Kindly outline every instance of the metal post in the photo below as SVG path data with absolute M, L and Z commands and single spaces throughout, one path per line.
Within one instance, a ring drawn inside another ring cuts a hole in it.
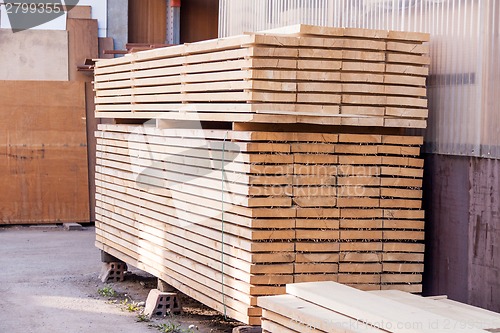
M 172 25 L 171 23 L 172 31 L 172 43 L 175 44 L 179 44 L 180 42 L 180 16 L 181 4 L 181 0 L 171 0 L 170 4 L 171 8 L 171 12 L 172 14 L 171 19 Z

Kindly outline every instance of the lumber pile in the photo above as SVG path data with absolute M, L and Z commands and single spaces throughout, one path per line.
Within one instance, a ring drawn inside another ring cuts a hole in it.
M 427 35 L 393 32 L 297 26 L 282 31 L 253 34 L 134 53 L 121 58 L 101 60 L 95 64 L 96 116 L 116 119 L 116 125 L 100 125 L 97 134 L 97 169 L 96 246 L 131 265 L 144 269 L 205 304 L 247 324 L 259 325 L 262 311 L 257 305 L 257 296 L 284 294 L 286 284 L 313 281 L 336 281 L 365 290 L 396 289 L 420 293 L 423 267 L 424 213 L 421 208 L 423 162 L 419 155 L 422 137 L 402 135 L 404 128 L 424 128 L 426 123 L 425 77 L 427 73 Z
M 365 289 L 396 289 L 419 292 L 423 267 L 423 212 L 421 208 L 422 159 L 417 158 L 422 138 L 382 135 L 306 133 L 171 129 L 125 125 L 100 125 L 97 135 L 97 247 L 160 277 L 185 293 L 243 322 L 258 324 L 261 312 L 256 306 L 256 296 L 282 294 L 287 283 L 324 280 L 337 281 Z
M 125 57 L 98 61 L 95 70 L 96 108 L 98 117 L 111 118 L 150 118 L 242 122 L 299 123 L 357 126 L 372 126 L 406 128 L 426 128 L 427 106 L 425 83 L 429 65 L 427 34 L 386 31 L 299 26 L 285 31 L 258 33 L 164 48 L 130 54 Z
M 287 295 L 260 297 L 257 304 L 263 308 L 262 328 L 264 333 L 282 333 L 305 332 L 309 333 L 332 332 L 389 332 L 393 333 L 406 332 L 459 332 L 476 333 L 497 332 L 500 327 L 500 315 L 496 313 L 450 300 L 445 297 L 423 297 L 395 290 L 366 292 L 358 290 L 333 282 L 316 282 L 286 285 Z

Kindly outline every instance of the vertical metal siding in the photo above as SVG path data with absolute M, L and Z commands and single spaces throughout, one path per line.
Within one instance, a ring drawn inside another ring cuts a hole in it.
M 219 31 L 221 37 L 240 34 L 244 32 L 264 30 L 298 23 L 331 26 L 426 32 L 431 33 L 431 62 L 428 89 L 430 115 L 428 128 L 426 134 L 426 151 L 434 153 L 500 158 L 500 26 L 499 17 L 500 7 L 499 0 L 220 0 L 221 13 L 219 21 Z

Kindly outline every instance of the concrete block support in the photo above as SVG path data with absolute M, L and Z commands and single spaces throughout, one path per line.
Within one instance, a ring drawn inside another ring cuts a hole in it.
M 149 317 L 156 316 L 162 317 L 173 314 L 182 314 L 182 308 L 176 292 L 163 292 L 157 289 L 152 289 L 149 294 L 147 298 L 146 305 L 144 310 L 144 314 Z
M 125 272 L 127 271 L 128 267 L 124 262 L 107 262 L 109 263 L 104 262 L 102 265 L 101 273 L 99 277 L 103 283 L 110 282 L 120 282 L 124 281 Z

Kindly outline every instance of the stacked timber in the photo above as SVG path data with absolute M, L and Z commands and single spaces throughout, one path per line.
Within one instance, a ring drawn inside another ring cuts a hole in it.
M 245 323 L 259 325 L 262 311 L 257 305 L 257 296 L 284 294 L 286 284 L 313 281 L 336 281 L 365 290 L 396 289 L 420 293 L 423 265 L 423 213 L 421 206 L 423 162 L 419 157 L 422 136 L 403 136 L 403 128 L 425 128 L 427 116 L 425 90 L 427 35 L 421 34 L 298 26 L 281 31 L 253 34 L 135 53 L 122 58 L 101 60 L 97 63 L 95 80 L 97 117 L 118 119 L 114 125 L 100 125 L 97 134 L 97 200 L 96 221 L 97 247 L 132 265 L 149 272 L 203 303 Z
M 260 309 L 255 307 L 257 296 L 283 294 L 287 283 L 324 280 L 337 281 L 368 290 L 395 289 L 417 292 L 421 291 L 421 274 L 423 267 L 423 212 L 420 208 L 422 160 L 417 159 L 421 137 L 378 135 L 172 129 L 127 125 L 101 125 L 97 136 L 97 247 L 158 276 L 187 294 L 241 321 L 254 324 L 259 323 Z
M 95 65 L 96 115 L 106 118 L 149 118 L 241 122 L 304 123 L 333 125 L 426 128 L 427 105 L 425 84 L 429 61 L 426 34 L 301 26 L 283 32 L 252 34 L 134 53 L 118 59 L 101 60 Z
M 374 332 L 388 332 L 392 333 L 405 332 L 459 332 L 476 333 L 497 332 L 500 327 L 500 315 L 496 313 L 450 300 L 446 296 L 430 297 L 423 297 L 399 291 L 376 291 L 366 292 L 358 290 L 333 282 L 316 282 L 286 285 L 287 294 L 278 296 L 260 297 L 257 304 L 263 308 L 262 327 L 264 333 L 299 333 Z

